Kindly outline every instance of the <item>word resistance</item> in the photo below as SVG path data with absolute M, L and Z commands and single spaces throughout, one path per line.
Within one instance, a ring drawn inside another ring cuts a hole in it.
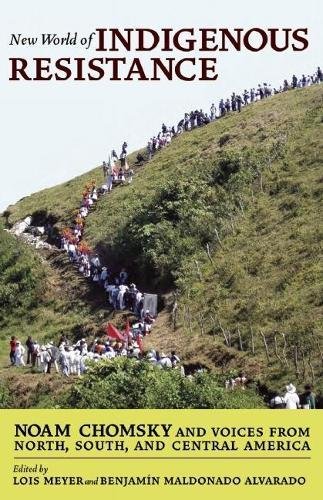
M 14 81 L 27 80 L 46 81 L 50 80 L 63 81 L 70 80 L 79 81 L 107 79 L 111 81 L 158 81 L 162 79 L 172 80 L 176 78 L 184 81 L 203 80 L 216 80 L 218 76 L 216 72 L 216 58 L 185 58 L 178 60 L 174 58 L 150 58 L 143 64 L 139 58 L 128 59 L 115 57 L 117 58 L 95 58 L 91 59 L 79 58 L 62 58 L 53 61 L 49 58 L 34 58 L 29 61 L 23 58 L 10 58 L 10 75 L 9 79 Z

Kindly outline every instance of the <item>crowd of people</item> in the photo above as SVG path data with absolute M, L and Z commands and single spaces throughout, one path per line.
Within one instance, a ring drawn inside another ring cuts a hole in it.
M 274 393 L 271 399 L 269 404 L 270 408 L 275 409 L 316 409 L 315 396 L 312 385 L 308 384 L 304 385 L 304 392 L 299 395 L 297 393 L 296 387 L 291 383 L 286 386 L 286 391 L 284 395 L 281 395 L 277 392 Z
M 239 372 L 239 373 L 236 377 L 232 377 L 225 380 L 225 388 L 228 390 L 234 390 L 237 388 L 241 388 L 241 390 L 245 390 L 249 382 L 247 378 L 243 372 Z
M 286 78 L 278 88 L 273 88 L 270 83 L 258 84 L 257 88 L 245 89 L 237 95 L 234 91 L 229 98 L 220 99 L 217 110 L 215 103 L 211 104 L 209 112 L 201 110 L 194 110 L 185 113 L 176 126 L 166 126 L 163 122 L 161 130 L 157 135 L 150 138 L 147 144 L 147 156 L 149 160 L 159 150 L 170 144 L 173 138 L 183 133 L 208 124 L 226 115 L 231 112 L 241 112 L 241 109 L 255 102 L 263 100 L 271 96 L 298 88 L 303 88 L 323 81 L 323 73 L 319 66 L 312 75 L 306 75 L 302 74 L 299 78 L 294 74 L 289 82 Z
M 114 185 L 121 184 L 131 183 L 133 177 L 134 171 L 129 167 L 127 159 L 127 152 L 128 144 L 125 142 L 123 142 L 120 156 L 118 156 L 114 148 L 108 154 L 107 161 L 103 161 L 102 167 L 103 169 L 103 175 L 105 181 L 101 188 L 101 193 L 103 194 L 111 191 Z M 119 166 L 116 165 L 120 162 Z
M 157 367 L 163 369 L 179 369 L 184 377 L 185 371 L 179 357 L 174 350 L 168 355 L 152 349 L 148 353 L 144 353 L 142 344 L 143 328 L 142 323 L 137 323 L 122 334 L 112 327 L 112 332 L 116 330 L 118 338 L 111 338 L 109 328 L 104 335 L 90 343 L 84 337 L 72 345 L 66 335 L 62 334 L 57 345 L 52 341 L 41 346 L 38 341 L 29 336 L 24 344 L 12 335 L 10 342 L 10 357 L 11 365 L 19 367 L 29 365 L 45 374 L 50 374 L 52 370 L 67 377 L 73 375 L 80 376 L 87 370 L 89 362 L 96 362 L 106 359 L 112 360 L 121 356 L 135 359 L 137 361 L 145 360 Z
M 70 261 L 84 277 L 101 287 L 105 291 L 109 305 L 115 310 L 129 310 L 137 317 L 136 322 L 130 327 L 129 323 L 123 335 L 115 327 L 107 328 L 107 333 L 90 344 L 84 337 L 72 345 L 63 333 L 57 345 L 52 342 L 42 345 L 30 336 L 24 344 L 15 337 L 10 339 L 10 361 L 13 366 L 22 366 L 29 365 L 40 370 L 44 373 L 51 373 L 52 368 L 67 377 L 71 375 L 81 376 L 86 370 L 89 361 L 97 361 L 101 359 L 112 359 L 122 356 L 133 358 L 139 361 L 143 359 L 160 368 L 177 369 L 185 376 L 185 370 L 178 355 L 173 350 L 168 356 L 153 349 L 145 354 L 143 348 L 143 338 L 149 333 L 156 319 L 144 305 L 144 295 L 134 283 L 130 283 L 128 271 L 124 268 L 114 273 L 83 240 L 83 235 L 86 219 L 100 197 L 111 192 L 114 186 L 132 183 L 134 172 L 128 165 L 127 156 L 128 145 L 124 141 L 119 157 L 114 149 L 109 152 L 107 160 L 103 162 L 104 183 L 98 188 L 95 181 L 91 181 L 85 186 L 79 208 L 72 226 L 63 230 L 60 239 L 60 246 L 68 255 Z M 230 112 L 240 112 L 242 107 L 282 92 L 323 82 L 323 75 L 319 66 L 314 75 L 302 75 L 300 79 L 293 75 L 291 82 L 284 80 L 283 84 L 277 89 L 266 83 L 260 84 L 256 87 L 237 94 L 233 93 L 230 98 L 220 100 L 218 110 L 213 102 L 207 114 L 200 109 L 186 113 L 176 126 L 167 126 L 163 123 L 161 131 L 155 136 L 149 139 L 147 146 L 147 155 L 148 161 L 159 150 L 170 144 L 173 138 L 184 132 L 203 126 L 220 118 Z M 289 384 L 283 397 L 276 392 L 270 401 L 270 407 L 276 409 L 315 408 L 315 398 L 310 385 L 306 385 L 304 394 L 298 396 L 294 384 Z M 248 380 L 242 372 L 237 377 L 233 377 L 225 381 L 225 389 L 230 390 L 247 388 Z M 145 158 L 138 153 L 137 162 L 144 162 Z
M 98 189 L 95 180 L 87 183 L 82 194 L 81 202 L 72 225 L 62 231 L 60 239 L 60 248 L 67 253 L 69 260 L 83 276 L 99 286 L 106 292 L 108 304 L 115 310 L 129 310 L 137 318 L 132 326 L 128 325 L 124 334 L 120 333 L 114 326 L 109 324 L 105 335 L 94 341 L 89 349 L 86 339 L 82 339 L 71 345 L 63 334 L 57 346 L 52 342 L 42 345 L 28 336 L 25 346 L 13 336 L 10 342 L 10 359 L 12 365 L 19 366 L 31 365 L 40 368 L 43 373 L 51 373 L 52 368 L 66 376 L 73 375 L 81 375 L 86 369 L 88 361 L 97 361 L 101 359 L 112 359 L 122 355 L 139 360 L 144 359 L 142 339 L 150 333 L 156 317 L 151 314 L 150 310 L 144 308 L 144 295 L 134 283 L 129 283 L 129 276 L 127 271 L 124 267 L 117 273 L 111 271 L 107 265 L 103 265 L 100 256 L 96 253 L 84 242 L 83 237 L 86 219 L 98 200 L 100 196 L 110 192 L 115 185 L 131 182 L 133 173 L 129 168 L 127 160 L 127 143 L 123 142 L 120 158 L 113 149 L 109 155 L 108 162 L 103 163 L 104 184 Z M 168 357 L 153 350 L 147 354 L 145 359 L 161 368 L 176 368 L 180 360 L 173 351 Z M 23 357 L 27 351 L 27 362 Z
M 86 219 L 93 207 L 94 207 L 100 196 L 110 192 L 115 184 L 120 180 L 122 184 L 126 181 L 125 172 L 129 172 L 129 168 L 127 162 L 127 143 L 123 142 L 121 154 L 119 159 L 114 149 L 110 154 L 108 161 L 103 164 L 104 180 L 103 185 L 98 189 L 95 181 L 88 183 L 85 187 L 80 205 L 72 227 L 63 230 L 61 236 L 60 247 L 67 252 L 70 262 L 74 264 L 82 275 L 104 289 L 107 295 L 107 300 L 110 306 L 116 310 L 122 310 L 127 309 L 131 311 L 143 322 L 144 326 L 145 332 L 149 330 L 154 319 L 151 315 L 149 310 L 144 310 L 144 295 L 137 287 L 134 283 L 129 283 L 129 276 L 127 271 L 124 267 L 117 273 L 111 271 L 107 265 L 102 262 L 100 256 L 91 249 L 83 240 L 83 235 Z M 116 166 L 120 160 L 120 169 Z M 133 171 L 131 171 L 130 178 L 132 180 Z
M 127 326 L 123 335 L 112 326 L 112 333 L 115 329 L 121 337 L 112 339 L 107 328 L 107 334 L 89 343 L 84 337 L 72 345 L 66 335 L 62 334 L 57 344 L 50 342 L 45 345 L 41 345 L 29 335 L 24 344 L 12 335 L 10 342 L 10 360 L 12 366 L 24 366 L 29 365 L 45 374 L 50 374 L 54 370 L 66 377 L 75 376 L 79 377 L 87 371 L 90 362 L 97 362 L 101 360 L 111 360 L 121 357 L 131 358 L 138 362 L 143 360 L 160 369 L 178 369 L 182 376 L 192 379 L 193 373 L 187 374 L 179 356 L 173 350 L 168 356 L 153 349 L 144 354 L 142 343 L 143 331 L 143 324 L 139 322 L 131 327 Z M 286 386 L 286 391 L 283 396 L 277 392 L 273 393 L 268 406 L 273 409 L 316 409 L 315 395 L 311 384 L 304 385 L 304 392 L 298 395 L 295 386 L 291 383 Z M 231 377 L 225 381 L 225 390 L 245 390 L 250 382 L 242 371 L 235 377 Z M 195 373 L 202 372 L 204 368 L 199 368 Z

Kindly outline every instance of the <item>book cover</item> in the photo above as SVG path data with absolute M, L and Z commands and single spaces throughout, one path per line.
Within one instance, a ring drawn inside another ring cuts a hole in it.
M 46 2 L 13 0 L 2 7 L 0 74 L 1 96 L 0 297 L 0 351 L 1 491 L 5 499 L 21 494 L 27 499 L 60 496 L 84 499 L 103 494 L 119 498 L 145 497 L 193 498 L 199 493 L 210 499 L 218 494 L 230 498 L 298 498 L 319 494 L 321 444 L 322 374 L 322 60 L 322 5 L 316 0 L 261 3 L 253 0 L 163 2 L 139 1 Z

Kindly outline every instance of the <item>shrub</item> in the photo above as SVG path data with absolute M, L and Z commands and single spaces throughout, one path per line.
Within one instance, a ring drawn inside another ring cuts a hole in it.
M 263 406 L 262 400 L 254 390 L 238 391 L 226 391 L 218 375 L 206 372 L 200 373 L 191 378 L 183 377 L 179 370 L 169 369 L 161 369 L 144 361 L 140 362 L 125 358 L 119 358 L 112 361 L 106 360 L 91 364 L 83 378 L 75 384 L 64 403 L 66 407 L 81 408 L 188 408 L 259 408 Z
M 11 311 L 15 310 L 16 314 L 19 315 L 19 308 L 28 309 L 37 301 L 41 298 L 44 287 L 44 271 L 35 253 L 11 235 L 0 229 L 1 233 L 0 244 L 0 321 L 5 319 Z

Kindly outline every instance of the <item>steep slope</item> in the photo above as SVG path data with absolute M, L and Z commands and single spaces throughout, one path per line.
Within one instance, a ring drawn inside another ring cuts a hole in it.
M 113 270 L 125 265 L 131 273 L 131 278 L 146 290 L 157 291 L 164 296 L 165 304 L 151 338 L 146 341 L 146 345 L 166 349 L 177 348 L 187 363 L 200 363 L 220 371 L 245 369 L 249 375 L 271 386 L 279 386 L 293 378 L 313 380 L 320 385 L 322 378 L 322 269 L 321 263 L 322 221 L 322 108 L 323 86 L 317 86 L 288 92 L 249 106 L 240 113 L 231 114 L 207 126 L 179 136 L 169 146 L 138 170 L 132 184 L 113 191 L 111 195 L 102 198 L 87 220 L 85 239 L 102 254 Z M 33 195 L 10 207 L 4 215 L 8 224 L 35 213 L 51 214 L 59 227 L 71 220 L 85 182 L 93 178 L 102 181 L 102 171 L 96 169 L 63 185 Z
M 42 190 L 29 196 L 23 198 L 15 204 L 8 207 L 2 215 L 2 218 L 6 226 L 10 226 L 29 215 L 33 217 L 34 221 L 38 221 L 40 226 L 46 218 L 50 218 L 60 228 L 69 223 L 74 219 L 75 211 L 79 206 L 80 198 L 84 189 L 84 185 L 91 180 L 95 180 L 99 185 L 103 183 L 103 175 L 101 167 L 96 167 L 88 172 L 55 187 Z M 129 155 L 129 163 L 138 168 L 136 164 L 136 157 L 138 152 Z
M 126 262 L 139 282 L 167 291 L 175 286 L 178 291 L 176 333 L 171 333 L 169 318 L 160 327 L 159 345 L 164 350 L 176 346 L 189 360 L 202 362 L 211 368 L 228 369 L 239 366 L 263 381 L 278 385 L 291 378 L 321 381 L 322 371 L 321 337 L 323 304 L 322 273 L 322 175 L 322 86 L 282 94 L 257 104 L 208 126 L 177 138 L 168 149 L 159 154 L 139 172 L 133 185 L 113 193 L 110 199 L 103 200 L 95 215 L 89 218 L 85 237 L 117 266 Z
M 69 381 L 53 374 L 45 380 L 30 368 L 20 369 L 11 369 L 9 361 L 9 340 L 12 335 L 16 336 L 24 343 L 29 334 L 42 344 L 52 340 L 57 341 L 62 332 L 72 339 L 98 334 L 103 321 L 109 317 L 102 295 L 75 272 L 66 258 L 57 250 L 39 252 L 0 228 L 0 406 L 26 407 L 49 404 L 53 397 L 66 389 L 70 385 Z

